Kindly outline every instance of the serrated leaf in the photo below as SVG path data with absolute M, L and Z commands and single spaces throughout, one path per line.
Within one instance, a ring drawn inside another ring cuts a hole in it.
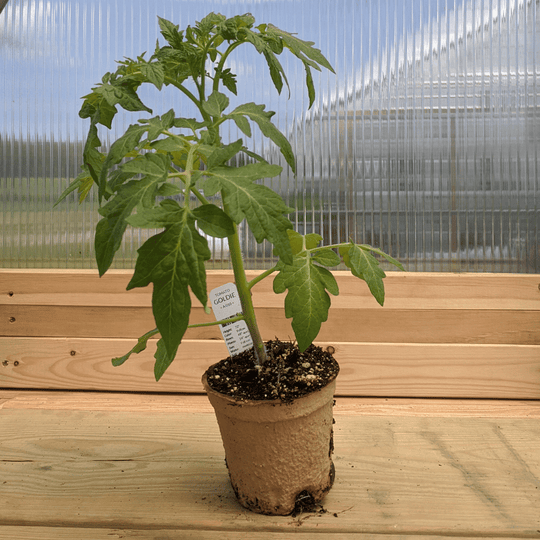
M 137 213 L 126 218 L 126 221 L 129 225 L 140 228 L 163 228 L 181 222 L 184 218 L 185 209 L 179 206 L 176 201 L 169 199 L 163 202 L 158 206 L 151 208 L 139 208 Z
M 296 256 L 292 265 L 279 264 L 279 272 L 274 280 L 274 291 L 278 294 L 288 290 L 285 300 L 285 313 L 287 318 L 292 318 L 292 325 L 298 344 L 299 349 L 303 351 L 308 348 L 318 335 L 322 324 L 327 320 L 331 302 L 327 291 L 335 295 L 339 294 L 338 286 L 333 275 L 326 269 L 313 263 L 312 258 L 305 256 Z
M 381 250 L 368 245 L 363 245 L 360 247 L 364 247 L 377 254 L 381 256 L 389 262 L 395 266 L 402 271 L 405 271 L 405 269 L 401 263 L 392 257 Z
M 103 207 L 99 211 L 103 217 L 96 226 L 95 244 L 96 258 L 100 275 L 104 274 L 110 266 L 116 252 L 120 246 L 127 224 L 126 220 L 131 214 L 136 206 L 141 205 L 149 208 L 154 202 L 158 183 L 166 179 L 169 159 L 159 154 L 146 154 L 140 158 L 129 162 L 123 165 L 126 173 L 140 173 L 146 175 L 140 180 L 133 180 L 119 187 L 117 194 Z
M 128 127 L 125 133 L 112 144 L 101 169 L 99 180 L 100 189 L 103 190 L 105 185 L 108 171 L 111 167 L 121 162 L 126 156 L 130 152 L 136 148 L 139 144 L 141 137 L 145 134 L 148 129 L 145 125 L 133 124 Z
M 151 142 L 151 147 L 157 150 L 171 153 L 176 152 L 180 150 L 186 152 L 186 155 L 189 148 L 189 143 L 183 137 L 177 136 L 172 137 L 168 136 L 159 140 Z
M 182 189 L 180 187 L 170 183 L 166 182 L 159 187 L 157 191 L 157 196 L 168 197 L 173 196 L 182 193 Z
M 341 263 L 341 259 L 339 255 L 337 255 L 332 249 L 328 248 L 316 252 L 313 256 L 313 260 L 324 266 L 331 267 L 337 266 Z
M 252 133 L 250 124 L 246 117 L 242 115 L 238 114 L 234 115 L 228 115 L 236 124 L 237 126 L 246 136 L 251 137 Z
M 104 83 L 97 87 L 94 91 L 99 94 L 101 94 L 110 106 L 119 105 L 126 110 L 131 112 L 140 111 L 146 111 L 152 114 L 152 110 L 142 103 L 135 91 L 129 85 Z
M 294 35 L 280 29 L 271 24 L 269 24 L 267 28 L 268 33 L 272 35 L 278 36 L 282 39 L 284 44 L 291 52 L 305 63 L 306 61 L 305 56 L 317 64 L 319 64 L 334 73 L 335 73 L 331 65 L 318 48 L 313 47 L 314 43 L 315 42 L 305 41 Z M 314 64 L 309 64 L 314 67 Z
M 63 192 L 54 204 L 53 208 L 57 206 L 61 202 L 71 193 L 77 189 L 79 193 L 79 203 L 82 203 L 84 199 L 85 199 L 94 183 L 93 178 L 85 171 L 77 176 Z
M 161 90 L 165 80 L 165 73 L 162 65 L 158 62 L 154 62 L 152 63 L 141 63 L 140 68 L 142 74 L 153 84 L 160 90 Z
M 385 294 L 383 280 L 385 273 L 380 267 L 376 258 L 366 249 L 352 243 L 347 253 L 347 257 L 343 259 L 354 275 L 364 280 L 367 284 L 373 296 L 381 306 L 384 304 L 384 298 Z
M 222 112 L 228 107 L 229 103 L 229 98 L 225 95 L 219 92 L 214 91 L 202 105 L 204 110 L 211 116 L 216 117 L 220 117 Z
M 284 45 L 298 58 L 303 62 L 306 74 L 306 86 L 308 90 L 309 102 L 309 109 L 313 105 L 315 98 L 315 90 L 311 70 L 312 67 L 320 72 L 320 65 L 335 73 L 331 65 L 321 52 L 320 50 L 313 47 L 314 43 L 309 41 L 305 41 L 272 25 L 268 25 L 267 31 L 268 35 L 279 37 Z
M 235 231 L 234 224 L 228 215 L 218 207 L 212 204 L 205 204 L 194 209 L 192 212 L 197 221 L 197 225 L 202 231 L 210 236 L 218 238 L 224 238 L 232 235 Z
M 186 119 L 188 118 L 175 118 L 173 125 L 178 128 L 186 128 L 192 130 L 194 133 L 198 130 L 208 126 L 208 122 L 202 122 L 192 118 Z
M 160 339 L 157 343 L 157 347 L 156 351 L 154 355 L 155 360 L 154 369 L 154 374 L 156 382 L 160 380 L 163 375 L 172 362 L 173 362 L 176 355 L 176 351 L 172 354 L 169 353 L 166 347 L 164 339 Z
M 148 133 L 148 140 L 154 140 L 165 131 L 172 127 L 174 122 L 174 112 L 171 108 L 168 112 L 161 116 L 157 116 L 149 119 L 140 120 L 138 121 L 146 125 L 147 125 Z
M 273 83 L 279 95 L 280 94 L 283 86 L 283 80 L 285 80 L 285 83 L 289 89 L 288 81 L 285 73 L 280 63 L 277 59 L 273 51 L 269 48 L 263 52 L 263 54 L 266 60 Z
M 257 242 L 261 243 L 265 239 L 269 240 L 273 245 L 279 257 L 288 263 L 292 262 L 292 254 L 287 232 L 293 226 L 284 215 L 292 211 L 274 191 L 263 185 L 254 183 L 258 178 L 273 177 L 281 172 L 281 167 L 264 163 L 257 163 L 239 167 L 219 167 L 203 172 L 209 177 L 204 183 L 204 190 L 207 195 L 212 195 L 221 189 L 224 203 L 228 213 L 235 223 L 239 224 L 245 218 Z
M 184 213 L 184 220 L 166 228 L 166 230 L 150 238 L 139 248 L 137 261 L 134 274 L 127 288 L 144 287 L 153 282 L 152 307 L 155 321 L 160 332 L 169 358 L 174 356 L 188 325 L 191 302 L 188 286 L 203 305 L 207 304 L 206 276 L 204 264 L 211 256 L 206 239 L 198 233 L 195 227 L 195 220 L 189 215 Z
M 238 139 L 238 140 L 230 144 L 221 146 L 213 150 L 209 156 L 207 160 L 207 164 L 208 168 L 213 168 L 222 165 L 228 161 L 238 153 L 242 150 L 243 143 L 242 139 Z
M 143 351 L 147 348 L 147 343 L 149 339 L 158 333 L 158 329 L 153 329 L 142 336 L 138 338 L 137 344 L 127 353 L 120 357 L 112 358 L 112 364 L 114 367 L 118 367 L 127 361 L 132 354 L 138 354 Z
M 305 235 L 306 248 L 308 249 L 312 249 L 316 248 L 323 239 L 324 238 L 320 235 L 316 233 L 309 233 Z
M 95 182 L 99 185 L 99 179 L 105 156 L 95 148 L 102 146 L 98 136 L 97 127 L 94 121 L 92 119 L 91 123 L 83 152 L 83 161 L 84 165 L 87 169 Z M 104 189 L 100 189 L 100 200 L 104 192 Z
M 165 154 L 148 153 L 131 160 L 122 165 L 122 170 L 127 173 L 141 174 L 162 181 L 166 180 L 170 164 L 170 160 Z
M 230 69 L 224 69 L 221 74 L 221 79 L 224 85 L 229 91 L 235 95 L 237 95 L 237 87 L 236 74 L 232 73 Z
M 181 49 L 183 46 L 183 33 L 179 31 L 179 27 L 171 22 L 165 19 L 158 16 L 158 20 L 160 29 L 160 32 L 169 44 L 169 45 L 175 49 Z
M 257 123 L 262 133 L 273 141 L 279 148 L 282 154 L 293 171 L 295 173 L 295 160 L 291 145 L 287 139 L 270 120 L 275 113 L 272 111 L 265 111 L 265 106 L 252 103 L 247 103 L 236 108 L 229 114 L 223 117 L 233 119 L 238 125 L 238 118 L 247 117 Z
M 297 254 L 304 250 L 304 243 L 303 236 L 299 233 L 290 228 L 287 232 L 293 255 Z

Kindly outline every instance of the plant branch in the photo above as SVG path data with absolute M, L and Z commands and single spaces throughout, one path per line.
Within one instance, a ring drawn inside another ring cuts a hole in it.
M 188 328 L 208 327 L 213 326 L 232 323 L 245 319 L 244 315 L 237 315 L 237 316 L 229 318 L 211 322 L 205 323 L 199 323 L 188 325 L 187 329 Z
M 218 64 L 215 69 L 215 74 L 213 86 L 213 91 L 219 91 L 219 82 L 221 79 L 220 75 L 221 75 L 225 62 L 229 55 L 239 46 L 244 42 L 233 42 L 222 55 Z
M 202 102 L 195 96 L 186 88 L 181 84 L 176 82 L 173 78 L 165 76 L 165 82 L 171 84 L 187 96 L 197 107 L 202 116 L 205 120 L 210 121 L 211 119 L 207 113 L 204 110 L 202 106 Z
M 248 287 L 251 291 L 251 288 L 277 270 L 277 266 L 271 267 L 273 268 L 268 269 L 257 276 L 250 281 L 248 283 Z

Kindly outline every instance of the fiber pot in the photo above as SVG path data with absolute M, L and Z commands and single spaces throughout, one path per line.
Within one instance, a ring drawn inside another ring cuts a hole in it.
M 275 400 L 256 401 L 252 400 L 241 401 L 215 391 L 208 385 L 206 372 L 201 380 L 217 418 L 225 451 L 225 457 L 233 489 L 239 502 L 245 507 L 257 513 L 272 515 L 289 515 L 306 498 L 311 504 L 319 502 L 332 486 L 335 474 L 331 456 L 333 449 L 333 399 L 336 383 L 335 379 L 321 389 L 290 402 Z

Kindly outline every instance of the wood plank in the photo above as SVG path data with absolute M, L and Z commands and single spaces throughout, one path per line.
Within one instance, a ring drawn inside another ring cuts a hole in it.
M 111 529 L 93 528 L 4 526 L 0 526 L 0 540 L 116 540 L 120 539 L 157 540 L 277 540 L 291 537 L 287 533 L 270 531 L 254 532 L 202 530 L 156 529 L 149 530 L 137 529 Z M 336 533 L 332 532 L 313 530 L 307 533 L 301 532 L 300 528 L 306 520 L 316 520 L 318 515 L 307 514 L 294 518 L 287 518 L 295 522 L 298 529 L 294 531 L 294 540 L 311 540 L 315 536 L 329 540 L 397 540 L 396 535 L 386 535 L 341 531 Z M 450 536 L 414 534 L 412 535 L 399 535 L 399 540 L 448 540 Z M 486 540 L 515 540 L 519 536 L 489 537 L 482 536 Z M 459 537 L 463 540 L 478 540 L 478 537 Z
M 386 292 L 386 307 L 393 309 L 487 309 L 540 310 L 540 275 L 514 274 L 476 274 L 388 272 L 385 282 Z M 146 307 L 150 305 L 151 288 L 135 289 L 127 293 L 125 289 L 132 275 L 132 270 L 112 270 L 100 279 L 96 270 L 0 269 L 0 305 L 53 305 Z M 336 270 L 335 275 L 340 287 L 340 295 L 332 299 L 334 307 L 345 309 L 378 309 L 365 284 L 347 272 Z M 257 307 L 282 308 L 283 296 L 274 294 L 272 290 L 272 277 L 259 283 L 254 289 L 254 299 Z M 208 291 L 233 279 L 232 272 L 227 270 L 209 270 L 208 275 Z M 250 280 L 261 271 L 251 270 L 247 274 Z
M 515 310 L 399 310 L 380 308 L 369 310 L 332 308 L 327 322 L 323 324 L 318 339 L 325 341 L 355 341 L 399 343 L 405 342 L 426 343 L 488 343 L 532 345 L 540 345 L 540 311 Z M 67 337 L 106 337 L 137 338 L 155 326 L 150 307 L 140 308 L 113 306 L 44 306 L 0 305 L 0 336 Z M 278 335 L 282 340 L 294 337 L 289 320 L 285 318 L 283 308 L 264 308 L 257 311 L 259 325 L 264 339 L 272 339 Z M 188 329 L 188 339 L 222 339 L 217 326 Z M 212 315 L 206 315 L 201 307 L 192 311 L 191 324 L 215 321 Z
M 339 395 L 353 396 L 485 398 L 512 399 L 540 399 L 540 346 L 514 345 L 477 345 L 357 343 L 321 342 L 317 343 L 324 348 L 333 347 L 335 356 L 341 367 L 337 391 Z M 185 340 L 180 348 L 178 357 L 158 384 L 154 379 L 153 372 L 155 340 L 150 343 L 146 351 L 132 357 L 121 367 L 113 368 L 109 358 L 124 354 L 134 345 L 133 341 L 124 339 L 0 338 L 0 350 L 4 351 L 3 362 L 0 366 L 0 387 L 9 388 L 105 390 L 111 391 L 178 392 L 202 393 L 200 378 L 207 367 L 228 354 L 223 341 Z
M 215 530 L 230 533 L 297 532 L 297 519 L 254 515 L 238 507 L 228 481 L 218 429 L 213 415 L 166 412 L 6 410 L 0 416 L 0 475 L 3 484 L 0 493 L 0 524 L 9 525 L 127 529 Z M 347 416 L 336 417 L 335 434 L 336 484 L 323 503 L 327 513 L 301 521 L 302 533 L 350 533 L 400 535 L 423 535 L 540 537 L 540 453 L 537 442 L 540 436 L 540 422 L 530 419 L 437 418 Z
M 88 392 L 62 392 L 15 390 L 0 390 L 0 409 L 29 409 L 83 411 L 109 411 L 193 413 L 214 413 L 206 395 L 195 395 L 167 394 L 166 395 Z M 507 418 L 540 419 L 540 400 L 487 400 L 465 399 L 377 398 L 337 397 L 334 412 L 335 416 L 370 416 L 432 418 Z

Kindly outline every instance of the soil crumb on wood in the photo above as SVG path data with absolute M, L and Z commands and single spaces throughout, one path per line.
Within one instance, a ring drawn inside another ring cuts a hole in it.
M 257 369 L 253 349 L 245 351 L 236 356 L 227 358 L 210 367 L 207 374 L 208 385 L 216 391 L 240 399 L 290 401 L 324 387 L 336 377 L 340 366 L 329 351 L 313 345 L 301 353 L 295 344 L 276 339 L 266 342 L 267 362 Z

